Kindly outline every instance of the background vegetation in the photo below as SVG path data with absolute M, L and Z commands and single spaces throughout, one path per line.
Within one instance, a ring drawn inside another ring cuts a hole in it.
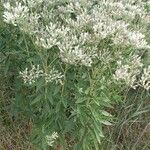
M 76 137 L 81 135 L 74 135 L 74 130 L 79 128 L 74 126 L 71 121 L 66 119 L 64 123 L 61 119 L 67 118 L 70 114 L 70 107 L 67 109 L 68 105 L 74 108 L 76 103 L 65 104 L 65 98 L 69 98 L 71 102 L 74 98 L 74 93 L 78 93 L 77 97 L 80 97 L 80 92 L 78 88 L 83 84 L 90 84 L 86 80 L 82 82 L 83 79 L 79 76 L 88 76 L 88 70 L 83 67 L 84 72 L 78 72 L 82 67 L 69 68 L 66 77 L 70 78 L 63 92 L 64 95 L 60 98 L 60 91 L 59 86 L 53 86 L 54 92 L 54 97 L 51 97 L 51 87 L 50 89 L 49 102 L 53 104 L 56 108 L 56 112 L 54 118 L 50 118 L 47 110 L 49 110 L 48 104 L 41 104 L 40 102 L 43 95 L 40 95 L 44 89 L 41 87 L 43 82 L 38 83 L 39 87 L 36 94 L 33 86 L 31 89 L 24 85 L 18 74 L 19 71 L 23 69 L 23 66 L 27 66 L 31 61 L 35 62 L 35 48 L 30 37 L 25 33 L 25 41 L 21 31 L 17 28 L 3 22 L 2 15 L 3 9 L 1 4 L 0 7 L 0 76 L 0 150 L 36 150 L 45 148 L 45 139 L 42 138 L 48 133 L 46 124 L 51 124 L 50 119 L 54 120 L 58 123 L 62 123 L 62 125 L 53 123 L 63 129 L 66 133 L 70 132 L 64 139 L 67 141 L 59 141 L 60 144 L 55 145 L 54 149 L 61 150 L 61 145 L 62 144 L 67 143 L 67 149 L 73 150 L 72 145 L 76 142 Z M 118 97 L 117 93 L 119 89 L 117 86 L 107 89 L 107 85 L 99 90 L 109 93 L 107 99 L 105 97 L 104 104 L 106 101 L 106 111 L 110 113 L 114 118 L 108 115 L 110 114 L 105 114 L 107 117 L 106 121 L 111 121 L 113 125 L 109 125 L 109 122 L 105 122 L 106 125 L 102 125 L 102 133 L 99 144 L 97 149 L 104 150 L 150 150 L 150 98 L 148 92 L 139 88 L 137 90 L 131 89 L 123 90 L 122 94 Z M 29 47 L 34 50 L 30 54 L 30 58 L 26 53 L 26 47 Z M 91 80 L 92 89 L 95 85 L 98 80 L 93 77 Z M 77 104 L 81 107 L 85 100 L 79 98 Z M 149 58 L 149 52 L 146 52 L 145 61 L 147 62 Z M 110 77 L 107 68 L 103 75 L 105 74 L 108 78 Z M 85 133 L 84 130 L 79 133 L 83 133 L 80 139 L 82 141 Z M 80 126 L 86 120 L 82 119 L 78 123 Z M 69 97 L 67 94 L 68 89 L 71 91 Z M 75 87 L 72 86 L 72 82 L 76 82 Z M 147 36 L 147 40 L 150 42 L 150 36 Z M 66 115 L 62 114 L 64 107 Z M 65 67 L 64 65 L 62 70 L 67 68 L 67 64 Z M 42 109 L 43 106 L 45 109 L 41 111 L 37 109 Z M 76 71 L 78 74 L 71 74 Z M 69 138 L 72 136 L 75 137 L 74 139 Z M 110 98 L 113 100 L 110 102 Z M 63 103 L 59 103 L 60 100 Z M 59 118 L 60 115 L 63 118 Z M 73 80 L 75 79 L 79 82 Z M 150 35 L 149 31 L 148 35 Z M 58 67 L 60 67 L 57 63 Z

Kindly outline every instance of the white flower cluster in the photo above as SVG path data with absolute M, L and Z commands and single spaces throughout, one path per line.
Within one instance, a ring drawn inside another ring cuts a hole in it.
M 25 18 L 29 11 L 29 8 L 27 6 L 23 5 L 19 2 L 15 2 L 15 6 L 11 6 L 9 2 L 5 2 L 3 6 L 4 6 L 5 10 L 3 15 L 4 19 L 5 22 L 13 24 L 15 26 L 19 24 L 20 24 L 21 21 Z
M 33 8 L 39 5 L 40 4 L 42 4 L 43 0 L 22 0 L 24 3 L 25 4 L 30 8 Z
M 46 83 L 52 82 L 55 81 L 56 83 L 60 82 L 58 83 L 62 83 L 61 78 L 62 80 L 63 76 L 59 71 L 54 69 L 54 68 L 51 69 L 49 73 L 45 73 L 42 69 L 40 69 L 39 65 L 35 66 L 36 65 L 32 65 L 31 69 L 29 70 L 27 67 L 24 71 L 20 72 L 20 75 L 23 79 L 24 83 L 26 83 L 30 85 L 36 82 L 36 80 L 40 78 L 41 77 L 43 77 L 45 79 Z
M 143 73 L 141 76 L 143 64 L 141 61 L 141 57 L 140 57 L 137 55 L 132 55 L 130 59 L 131 60 L 125 60 L 122 58 L 121 60 L 117 61 L 118 67 L 117 65 L 117 70 L 116 70 L 114 75 L 114 79 L 118 81 L 123 81 L 130 87 L 134 89 L 135 89 L 139 86 L 143 87 L 144 89 L 149 90 L 150 88 L 150 66 L 147 67 L 149 68 L 145 68 L 143 69 Z
M 142 22 L 147 23 L 150 21 L 150 17 L 148 13 L 148 12 L 145 11 L 145 5 L 149 3 L 147 2 L 145 3 L 144 1 L 140 0 L 124 0 L 120 1 L 114 0 L 110 0 L 108 1 L 103 1 L 102 4 L 103 6 L 104 4 L 106 8 L 109 13 L 109 15 L 110 15 L 117 19 L 123 19 L 124 21 L 131 22 L 139 16 L 142 20 Z
M 59 56 L 63 62 L 71 64 L 88 66 L 89 68 L 93 64 L 97 52 L 97 48 L 100 41 L 106 39 L 106 38 L 111 40 L 111 46 L 132 46 L 133 49 L 150 48 L 145 38 L 146 30 L 147 25 L 150 20 L 150 16 L 145 8 L 145 6 L 150 4 L 146 1 L 138 0 L 124 0 L 120 1 L 116 0 L 109 0 L 97 1 L 83 0 L 79 1 L 73 0 L 68 0 L 64 1 L 58 0 L 50 0 L 52 1 L 44 0 L 21 0 L 20 2 L 16 2 L 13 6 L 10 2 L 4 3 L 5 10 L 3 16 L 5 22 L 10 23 L 16 26 L 17 25 L 25 32 L 33 36 L 36 44 L 44 49 L 49 49 L 56 45 L 59 48 L 60 52 Z M 136 23 L 134 23 L 137 18 L 142 21 L 142 26 L 140 25 L 140 21 L 136 21 Z
M 99 8 L 93 10 L 93 27 L 94 33 L 97 38 L 102 39 L 109 37 L 110 37 L 115 45 L 123 45 L 127 46 L 130 45 L 136 48 L 150 48 L 150 47 L 146 41 L 145 39 L 145 35 L 143 33 L 136 29 L 137 30 L 130 29 L 130 24 L 122 19 L 123 20 L 116 20 L 112 18 L 114 17 L 110 17 L 111 13 L 110 11 L 110 15 L 107 11 L 107 8 L 105 13 L 101 7 L 97 7 Z M 113 11 L 115 11 L 114 9 Z
M 65 37 L 69 31 L 71 29 L 67 28 L 64 28 L 66 27 L 62 26 L 58 28 L 56 24 L 52 23 L 49 23 L 47 26 L 43 27 L 41 27 L 41 28 L 38 32 L 36 36 L 36 40 L 37 39 L 35 43 L 39 46 L 40 46 L 46 49 L 50 49 L 52 47 L 56 45 L 59 45 L 60 44 L 59 39 L 61 39 L 65 38 Z
M 58 72 L 58 70 L 56 70 L 53 68 L 48 72 L 50 73 L 45 73 L 44 77 L 45 75 L 45 79 L 46 83 L 52 82 L 55 81 L 57 83 L 62 83 L 62 80 L 61 79 L 65 76 L 61 74 L 63 73 Z
M 58 133 L 57 132 L 53 132 L 53 134 L 51 135 L 47 135 L 46 137 L 46 141 L 49 146 L 53 146 L 53 145 L 55 141 L 58 137 Z
M 43 76 L 43 70 L 40 69 L 38 64 L 37 66 L 33 65 L 32 65 L 32 69 L 31 67 L 30 71 L 27 67 L 24 71 L 20 72 L 20 75 L 23 79 L 24 83 L 27 83 L 31 85 L 31 84 L 35 83 L 36 79 L 37 79 L 42 76 Z
M 3 16 L 5 22 L 11 24 L 13 24 L 15 26 L 19 26 L 21 30 L 30 34 L 33 34 L 37 32 L 38 30 L 39 24 L 40 26 L 38 19 L 39 21 L 40 15 L 35 12 L 31 11 L 29 6 L 30 6 L 29 4 L 33 2 L 30 1 L 26 2 L 28 1 L 23 0 L 22 4 L 21 2 L 15 2 L 13 6 L 10 2 L 3 3 L 5 4 L 3 5 L 5 10 Z
M 92 67 L 91 66 L 93 62 L 92 59 L 96 57 L 96 54 L 94 54 L 94 48 L 96 47 L 92 47 L 90 50 L 90 47 L 87 47 L 86 44 L 87 43 L 90 41 L 90 35 L 87 33 L 81 33 L 79 37 L 77 37 L 77 35 L 72 33 L 72 34 L 69 35 L 63 38 L 59 45 L 58 44 L 60 51 L 60 57 L 62 60 L 63 61 L 70 64 L 80 64 L 88 67 Z
M 150 90 L 150 66 L 148 66 L 148 67 L 143 69 L 143 73 L 141 77 L 139 82 L 140 86 L 141 86 L 147 90 Z

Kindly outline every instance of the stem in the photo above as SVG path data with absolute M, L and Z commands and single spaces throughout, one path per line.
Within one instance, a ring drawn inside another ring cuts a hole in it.
M 45 73 L 47 74 L 48 72 L 48 67 L 47 60 L 48 62 L 48 57 L 46 54 L 46 56 L 45 61 L 43 64 L 44 66 L 43 65 Z M 47 82 L 45 80 L 45 101 L 47 98 L 48 89 L 47 86 Z M 46 49 L 46 53 L 47 54 L 47 51 Z
M 66 75 L 68 68 L 68 66 L 67 63 L 64 71 L 64 80 L 61 93 L 61 98 L 63 96 L 64 90 L 66 79 Z
M 43 65 L 43 69 L 45 65 L 43 61 L 44 59 L 45 61 L 45 57 L 42 56 L 42 52 L 41 54 L 40 51 L 37 47 L 37 46 L 33 40 L 31 36 L 30 37 L 30 38 L 35 48 L 37 55 L 40 57 L 42 65 Z M 43 52 L 45 49 L 42 49 Z M 47 55 L 46 54 L 46 56 L 47 56 Z
M 29 48 L 28 47 L 27 40 L 26 40 L 24 32 L 22 32 L 24 41 L 25 43 L 26 50 L 27 52 L 28 58 L 30 58 Z M 32 62 L 30 61 L 31 66 L 32 64 Z

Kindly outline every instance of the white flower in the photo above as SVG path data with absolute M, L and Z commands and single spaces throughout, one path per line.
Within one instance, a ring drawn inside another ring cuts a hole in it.
M 23 0 L 23 1 L 28 7 L 33 8 L 31 7 L 36 7 L 37 5 L 42 3 L 44 0 Z
M 19 2 L 17 2 L 16 1 L 15 6 L 11 6 L 10 3 L 6 2 L 8 3 L 4 3 L 4 6 L 5 10 L 3 14 L 4 20 L 6 23 L 10 23 L 14 25 L 15 26 L 21 22 L 21 20 L 23 20 L 25 18 L 29 11 L 28 7 L 23 5 Z
M 66 34 L 68 33 L 70 29 L 66 27 L 66 28 L 63 26 L 61 27 L 57 27 L 56 24 L 51 23 L 45 27 L 41 28 L 38 32 L 36 43 L 39 46 L 41 46 L 46 49 L 49 49 L 55 45 L 59 45 L 60 44 L 59 40 L 62 38 L 65 38 Z
M 139 83 L 140 81 L 140 86 L 147 90 L 150 90 L 150 66 L 148 66 L 148 67 L 143 69 L 143 75 L 142 73 Z
M 121 80 L 119 81 L 124 81 L 127 85 L 135 89 L 138 85 L 137 77 L 140 73 L 143 65 L 141 62 L 141 57 L 138 57 L 140 56 L 133 54 L 135 55 L 132 55 L 130 59 L 124 60 L 123 61 L 123 57 L 121 60 L 117 61 L 118 66 L 116 72 L 115 70 L 114 79 L 118 81 Z
M 75 36 L 74 33 L 69 33 L 65 38 L 61 40 L 59 45 L 58 46 L 60 50 L 60 57 L 62 61 L 70 64 L 79 65 L 77 64 L 82 65 L 89 67 L 91 67 L 92 63 L 93 63 L 92 59 L 95 57 L 94 52 L 95 51 L 91 51 L 96 47 L 93 47 L 93 49 L 90 49 L 84 46 L 86 42 L 87 43 L 88 43 L 90 39 L 90 37 L 87 33 L 81 34 L 78 38 L 76 34 Z
M 126 31 L 128 33 L 126 33 L 129 40 L 131 44 L 132 45 L 136 47 L 137 48 L 150 48 L 150 47 L 147 43 L 145 39 L 145 35 L 144 35 L 138 31 L 137 32 L 135 31 L 130 32 Z
M 37 79 L 43 75 L 43 70 L 40 69 L 38 64 L 36 67 L 35 65 L 32 65 L 31 69 L 29 70 L 27 67 L 24 71 L 20 72 L 21 77 L 22 76 L 24 83 L 27 83 L 31 85 L 32 84 L 37 80 L 35 79 Z
M 46 39 L 42 38 L 38 38 L 37 36 L 36 44 L 41 46 L 46 49 L 50 49 L 51 48 L 55 45 L 57 45 L 57 39 L 53 38 L 50 38 L 50 37 Z
M 59 0 L 22 0 L 15 3 L 4 3 L 5 10 L 3 16 L 5 22 L 10 23 L 16 26 L 17 24 L 21 30 L 33 36 L 33 40 L 38 47 L 45 49 L 50 49 L 54 46 L 58 47 L 60 51 L 58 55 L 63 62 L 76 65 L 83 65 L 88 67 L 92 66 L 96 55 L 99 55 L 95 48 L 99 46 L 99 42 L 104 40 L 108 41 L 108 45 L 121 47 L 123 49 L 130 46 L 134 49 L 150 48 L 149 44 L 147 42 L 145 37 L 145 33 L 147 30 L 147 26 L 150 19 L 149 15 L 144 6 L 150 3 L 137 0 L 125 0 L 119 1 L 115 0 L 111 0 L 95 1 L 84 0 L 80 1 L 72 0 L 63 1 Z M 138 17 L 140 21 L 134 22 Z
M 53 146 L 54 142 L 58 137 L 58 133 L 57 132 L 53 132 L 53 134 L 51 135 L 46 135 L 45 139 L 46 137 L 46 141 L 49 146 Z
M 114 79 L 118 81 L 123 81 L 129 86 L 135 89 L 139 86 L 142 87 L 148 91 L 150 88 L 150 66 L 147 66 L 149 67 L 143 69 L 143 63 L 141 61 L 141 57 L 140 57 L 137 55 L 132 55 L 130 59 L 127 60 L 129 61 L 123 61 L 123 58 L 117 62 L 118 66 L 116 72 L 115 70 Z
M 66 19 L 66 21 L 70 26 L 75 28 L 78 29 L 79 29 L 87 25 L 91 22 L 91 16 L 87 14 L 89 13 L 85 12 L 87 11 L 80 13 L 82 14 L 77 15 L 76 20 L 72 19 Z
M 62 84 L 62 80 L 61 79 L 65 76 L 61 74 L 63 73 L 57 72 L 59 71 L 53 68 L 49 71 L 49 72 L 44 74 L 45 79 L 46 83 L 53 82 L 54 81 L 57 83 L 55 84 L 60 83 Z
M 57 70 L 53 68 L 47 73 L 42 70 L 39 65 L 35 66 L 36 65 L 32 65 L 31 68 L 31 69 L 26 68 L 24 71 L 20 72 L 20 75 L 23 79 L 24 83 L 26 83 L 30 85 L 36 82 L 36 80 L 40 78 L 44 78 L 46 83 L 50 82 L 54 82 L 55 81 L 57 85 L 57 83 L 61 83 L 62 85 L 62 80 L 61 80 L 64 76 Z

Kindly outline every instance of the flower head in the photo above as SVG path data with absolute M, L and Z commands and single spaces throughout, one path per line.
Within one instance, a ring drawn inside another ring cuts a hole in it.
M 46 137 L 46 141 L 49 146 L 53 146 L 54 142 L 58 137 L 58 133 L 57 132 L 53 132 L 53 134 L 51 135 L 47 135 Z

